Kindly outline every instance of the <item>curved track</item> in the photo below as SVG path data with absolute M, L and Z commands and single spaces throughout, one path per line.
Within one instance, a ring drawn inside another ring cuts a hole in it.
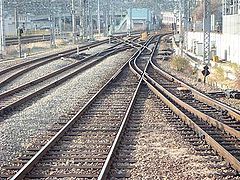
M 238 111 L 212 99 L 201 93 L 177 79 L 163 71 L 156 65 L 155 61 L 151 60 L 149 69 L 145 75 L 145 81 L 148 85 L 171 109 L 175 113 L 187 124 L 196 131 L 201 138 L 208 144 L 222 157 L 238 172 L 240 172 L 240 145 L 240 124 L 239 120 L 240 114 Z
M 70 177 L 93 178 L 97 178 L 103 167 L 108 160 L 108 154 L 111 147 L 112 143 L 118 135 L 119 130 L 122 126 L 122 120 L 125 119 L 128 114 L 137 92 L 140 86 L 139 80 L 133 75 L 128 67 L 128 62 L 135 58 L 138 58 L 143 52 L 146 46 L 142 46 L 140 50 L 136 53 L 133 56 L 89 101 L 80 111 L 76 112 L 73 118 L 69 121 L 61 121 L 61 123 L 55 125 L 51 139 L 45 144 L 40 143 L 27 153 L 22 159 L 29 160 L 25 165 L 18 160 L 18 163 L 10 167 L 6 168 L 5 173 L 6 173 L 5 177 L 14 175 L 12 179 L 20 179 L 24 177 L 37 178 L 53 177 L 64 178 Z M 20 169 L 15 176 L 14 173 L 16 169 Z
M 29 61 L 18 64 L 7 68 L 0 71 L 0 87 L 4 86 L 5 85 L 11 81 L 24 74 L 25 73 L 29 72 L 29 71 L 34 69 L 51 62 L 57 60 L 62 57 L 66 57 L 71 55 L 77 52 L 77 49 L 75 48 L 73 49 L 67 50 L 62 52 L 46 56 Z M 83 51 L 88 49 L 89 48 L 95 47 L 108 42 L 108 40 L 104 40 L 104 41 L 97 42 L 91 43 L 93 44 L 83 46 L 78 49 L 81 51 Z
M 61 69 L 57 70 L 56 71 L 45 76 L 32 81 L 18 87 L 5 92 L 1 94 L 0 95 L 0 114 L 2 115 L 6 115 L 6 113 L 11 112 L 14 108 L 19 106 L 28 101 L 34 97 L 47 91 L 63 83 L 78 74 L 98 63 L 102 60 L 112 55 L 125 50 L 129 48 L 130 47 L 125 46 L 123 47 L 120 42 L 110 48 L 92 55 L 83 59 L 83 60 L 79 61 Z
M 185 85 L 179 80 L 167 74 L 158 67 L 154 60 L 158 50 L 161 36 L 155 36 L 150 38 L 104 86 L 97 92 L 81 110 L 72 112 L 71 119 L 63 119 L 53 127 L 49 133 L 49 140 L 41 139 L 25 153 L 22 157 L 9 167 L 5 167 L 3 178 L 11 177 L 15 179 L 29 178 L 33 179 L 48 178 L 86 178 L 95 179 L 128 178 L 130 177 L 126 170 L 133 162 L 128 154 L 133 146 L 134 132 L 138 132 L 138 111 L 133 106 L 140 108 L 139 103 L 142 103 L 148 91 L 147 86 L 161 99 L 167 109 L 164 113 L 168 115 L 169 121 L 178 126 L 186 137 L 186 140 L 199 144 L 205 141 L 208 145 L 222 157 L 239 173 L 239 121 L 238 117 L 239 113 L 221 105 L 214 101 L 209 104 L 209 99 L 192 88 Z M 204 153 L 209 153 L 209 146 L 203 148 Z M 182 122 L 177 122 L 176 119 L 181 119 Z

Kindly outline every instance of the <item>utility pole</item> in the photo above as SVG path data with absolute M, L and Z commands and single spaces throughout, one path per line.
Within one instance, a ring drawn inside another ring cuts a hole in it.
M 105 27 L 104 36 L 109 36 L 110 34 L 110 28 L 109 15 L 110 5 L 110 1 L 109 0 L 105 1 L 104 7 L 105 6 L 103 17 L 104 17 Z
M 98 0 L 98 2 L 97 7 L 98 5 L 97 12 L 97 21 L 98 33 L 100 36 L 101 32 L 101 27 L 100 14 L 100 0 Z
M 15 4 L 15 23 L 16 33 L 18 40 L 19 54 L 20 59 L 22 57 L 22 53 L 21 40 L 21 36 L 23 32 L 23 31 L 19 26 L 18 11 L 18 4 L 19 3 Z
M 188 18 L 189 12 L 189 4 L 190 2 L 186 0 L 183 0 L 183 17 L 184 15 L 183 20 L 184 28 L 183 26 L 184 31 L 183 36 L 184 34 L 184 39 L 182 40 L 184 40 L 183 44 L 183 48 L 186 50 L 187 50 L 188 34 L 189 28 L 188 30 L 189 22 L 189 16 Z
M 80 19 L 79 17 L 80 23 L 79 21 L 80 26 L 79 33 L 80 33 L 81 41 L 83 39 L 84 35 L 84 15 L 83 4 L 84 4 L 83 0 L 80 0 L 79 3 L 80 10 L 79 8 L 79 13 Z
M 58 19 L 59 33 L 60 39 L 62 39 L 62 16 L 58 11 Z
M 112 27 L 112 33 L 116 32 L 115 31 L 116 17 L 115 19 L 114 5 L 112 1 L 111 2 L 111 13 L 112 19 L 111 23 Z
M 183 56 L 183 43 L 182 41 L 183 33 L 182 21 L 183 17 L 182 19 L 183 9 L 183 4 L 182 0 L 180 0 L 179 3 L 179 28 L 180 42 L 180 46 L 181 56 Z
M 84 36 L 86 39 L 89 34 L 89 30 L 88 32 L 89 28 L 88 30 L 89 25 L 89 21 L 88 17 L 89 13 L 89 0 L 84 0 L 84 19 L 85 23 L 83 24 L 85 24 L 84 29 Z
M 5 55 L 5 40 L 4 25 L 4 19 L 3 15 L 4 17 L 3 11 L 4 13 L 4 7 L 3 0 L 0 0 L 0 35 L 1 39 L 0 43 L 1 43 L 0 49 L 1 47 L 0 52 L 0 57 L 2 60 L 4 53 Z
M 203 59 L 206 66 L 209 66 L 210 64 L 210 40 L 211 24 L 211 0 L 204 0 L 204 16 L 203 14 L 204 20 L 203 24 L 204 34 L 204 54 Z M 205 68 L 204 79 L 204 83 L 206 83 L 206 78 L 208 74 L 207 70 L 209 69 Z
M 50 30 L 50 47 L 53 48 L 56 46 L 55 41 L 55 23 L 53 15 L 52 6 L 52 2 L 53 1 L 49 0 L 50 8 L 49 6 L 49 11 L 50 17 L 49 15 Z
M 50 42 L 51 48 L 54 48 L 56 46 L 55 41 L 55 23 L 54 18 L 52 13 L 51 13 L 49 18 L 50 24 Z
M 84 25 L 85 23 L 84 28 L 84 35 L 85 39 L 89 39 L 88 38 L 90 34 L 90 9 L 89 7 L 90 3 L 89 5 L 90 1 L 88 0 L 84 0 L 84 7 L 83 5 L 84 11 L 84 23 L 85 21 Z
M 90 23 L 89 21 L 90 33 L 90 39 L 93 39 L 93 20 L 92 7 L 92 2 L 88 2 L 90 3 L 89 6 L 89 15 L 90 21 L 89 19 Z
M 75 2 L 76 1 L 72 0 L 72 34 L 73 44 L 76 44 L 76 25 L 75 10 Z
M 19 26 L 18 17 L 18 7 L 17 9 L 18 4 L 15 4 L 16 7 L 14 9 L 15 18 L 14 16 L 15 20 L 15 31 L 16 29 L 15 33 L 16 31 L 16 36 L 18 36 L 18 30 Z
M 130 12 L 129 17 L 129 24 L 130 22 L 129 26 L 130 30 L 129 28 L 129 35 L 131 35 L 132 29 L 133 28 L 132 25 L 133 24 L 132 19 L 132 8 L 130 8 L 129 12 L 130 10 L 129 14 Z

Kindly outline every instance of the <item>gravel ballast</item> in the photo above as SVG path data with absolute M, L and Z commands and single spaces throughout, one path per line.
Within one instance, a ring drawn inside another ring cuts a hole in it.
M 28 58 L 16 58 L 11 60 L 7 59 L 0 60 L 0 71 L 2 70 L 10 67 L 16 65 L 29 61 L 31 61 L 37 58 L 39 58 L 43 56 L 51 55 L 56 53 L 60 53 L 60 52 L 76 48 L 78 46 L 74 45 L 68 45 L 67 47 L 63 47 L 55 49 L 52 49 L 47 52 L 46 51 L 44 52 L 39 53 L 35 55 L 27 57 Z M 81 46 L 85 45 L 83 44 L 81 45 L 79 46 Z
M 227 167 L 227 163 L 221 160 L 219 156 L 201 155 L 195 150 L 195 146 L 185 140 L 175 127 L 171 125 L 160 108 L 166 106 L 152 93 L 150 93 L 144 103 L 144 109 L 137 109 L 140 120 L 140 131 L 133 142 L 137 142 L 136 147 L 133 153 L 133 158 L 136 162 L 131 171 L 131 179 L 172 179 L 176 180 L 189 179 L 240 179 L 231 175 L 233 175 L 233 171 Z
M 12 81 L 11 82 L 0 89 L 0 93 L 4 92 L 6 91 L 17 87 L 31 81 L 44 76 L 57 70 L 67 66 L 77 61 L 78 60 L 67 58 L 62 58 L 64 59 L 59 59 L 52 62 L 39 67 L 28 72 L 20 76 L 16 79 Z M 105 44 L 98 46 L 82 52 L 82 53 L 93 54 L 108 48 L 111 47 L 111 44 Z
M 1 135 L 0 144 L 0 164 L 5 164 L 9 162 L 21 152 L 31 143 L 31 136 L 36 136 L 46 131 L 52 124 L 58 120 L 60 116 L 65 114 L 70 111 L 80 101 L 83 105 L 92 95 L 92 93 L 95 93 L 117 70 L 130 56 L 133 53 L 129 51 L 125 51 L 113 56 L 106 59 L 92 68 L 85 71 L 61 86 L 46 93 L 43 97 L 21 111 L 17 112 L 0 123 L 0 137 Z
M 179 72 L 171 68 L 170 61 L 167 61 L 157 60 L 158 63 L 160 68 L 173 75 L 181 80 L 186 83 L 187 83 L 192 86 L 196 89 L 206 93 L 213 92 L 217 92 L 222 91 L 221 89 L 214 87 L 211 86 L 207 84 L 204 85 L 203 82 L 197 82 L 197 80 L 196 79 L 191 77 L 191 76 L 184 74 L 186 73 Z M 231 99 L 227 98 L 223 97 L 225 98 L 216 98 L 216 100 L 218 100 L 221 102 L 226 103 L 226 104 L 239 110 L 240 110 L 240 100 L 238 99 Z
M 202 82 L 198 82 L 197 78 L 192 76 L 191 74 L 187 74 L 182 72 L 177 71 L 171 67 L 170 60 L 166 61 L 163 61 L 160 57 L 159 59 L 158 57 L 157 62 L 160 68 L 169 73 L 173 75 L 184 82 L 187 83 L 195 88 L 200 91 L 206 93 L 224 91 L 221 89 L 216 87 L 210 86 L 212 85 L 205 84 Z M 239 110 L 240 110 L 240 100 L 236 99 L 231 99 L 227 98 L 223 97 L 225 98 L 216 98 L 216 100 L 218 100 L 221 102 L 225 103 L 230 106 Z M 163 49 L 172 48 L 169 44 L 168 44 L 162 44 L 161 47 L 162 51 Z

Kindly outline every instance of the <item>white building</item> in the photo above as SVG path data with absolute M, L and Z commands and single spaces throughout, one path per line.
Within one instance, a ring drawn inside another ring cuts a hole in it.
M 222 3 L 222 18 L 223 20 L 222 33 L 212 32 L 211 35 L 211 47 L 213 54 L 219 56 L 221 60 L 222 59 L 236 63 L 240 64 L 240 1 L 238 0 L 223 0 Z M 197 53 L 202 51 L 198 51 L 199 47 L 202 47 L 203 43 L 203 32 L 189 32 L 188 35 L 188 44 L 187 49 L 197 54 L 197 55 L 201 55 L 203 53 Z
M 240 1 L 238 0 L 223 0 L 223 33 L 232 34 L 239 34 L 240 36 Z
M 5 12 L 4 15 L 4 28 L 6 36 L 16 36 L 17 31 L 16 24 L 16 19 L 15 15 L 12 14 L 8 12 Z M 29 29 L 32 29 L 31 22 L 32 16 L 29 14 L 19 14 L 18 17 L 18 21 L 19 27 L 24 29 L 25 31 Z
M 172 25 L 170 24 L 176 23 L 176 15 L 175 17 L 174 12 L 163 12 L 161 13 L 162 17 L 162 23 L 168 25 Z

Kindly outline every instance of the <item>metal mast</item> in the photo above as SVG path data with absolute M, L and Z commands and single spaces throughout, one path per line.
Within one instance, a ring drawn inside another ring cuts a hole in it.
M 0 58 L 3 58 L 4 53 L 5 49 L 5 40 L 4 25 L 4 20 L 3 13 L 4 7 L 3 0 L 0 0 L 0 32 L 1 42 L 0 40 L 1 45 L 0 54 Z
M 184 38 L 183 47 L 186 51 L 187 49 L 187 42 L 189 27 L 188 29 L 189 23 L 188 24 L 189 18 L 189 16 L 188 18 L 189 14 L 189 2 L 186 1 L 188 0 L 182 0 L 183 10 L 183 24 L 184 28 L 183 26 L 184 31 L 183 36 L 184 34 Z
M 89 26 L 90 30 L 89 28 L 90 32 L 90 39 L 93 39 L 93 14 L 92 10 L 93 4 L 92 6 L 92 1 L 89 1 Z
M 79 13 L 80 19 L 80 23 L 79 21 L 80 27 L 79 31 L 80 35 L 80 36 L 83 40 L 84 32 L 84 13 L 83 4 L 84 4 L 83 0 L 80 0 L 80 1 L 79 5 L 80 3 L 79 7 L 80 7 L 79 11 L 80 15 Z
M 72 0 L 72 34 L 73 44 L 76 44 L 76 23 L 75 12 L 76 14 L 75 9 L 75 2 L 76 1 Z
M 50 6 L 50 11 L 49 9 L 50 13 L 49 21 L 50 23 L 50 32 L 51 30 L 50 34 L 51 32 L 50 37 L 50 44 L 51 48 L 56 46 L 55 41 L 55 22 L 54 18 L 55 19 L 54 17 L 52 5 L 52 1 L 50 0 L 49 0 Z
M 204 62 L 206 65 L 204 68 L 204 83 L 206 83 L 206 78 L 209 74 L 208 69 L 209 64 L 210 66 L 210 40 L 211 24 L 211 0 L 204 0 L 204 28 L 203 26 L 204 32 L 204 54 L 203 58 Z
M 98 34 L 102 33 L 101 32 L 101 28 L 100 19 L 100 0 L 98 0 L 98 2 L 97 7 L 98 5 L 97 12 L 97 20 Z
M 183 10 L 183 0 L 179 0 L 179 28 L 180 42 L 179 46 L 180 45 L 181 56 L 183 56 L 183 42 L 182 44 L 183 30 L 182 24 L 183 16 L 182 18 Z
M 210 62 L 210 39 L 211 23 L 211 0 L 204 0 L 204 23 L 203 27 L 204 31 L 204 61 L 208 66 Z
M 84 0 L 84 19 L 85 23 L 83 24 L 85 24 L 84 29 L 84 35 L 85 39 L 90 33 L 89 32 L 89 23 L 90 25 L 89 20 L 89 0 Z

